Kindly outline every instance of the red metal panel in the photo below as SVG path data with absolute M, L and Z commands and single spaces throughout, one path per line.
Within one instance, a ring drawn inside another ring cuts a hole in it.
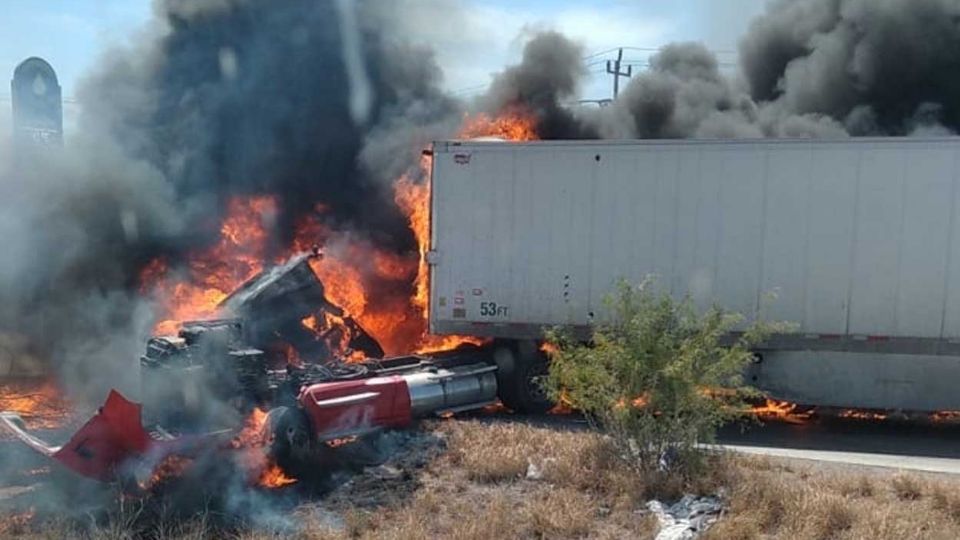
M 359 380 L 317 384 L 306 388 L 300 394 L 299 401 L 311 420 L 316 437 L 321 440 L 363 433 L 382 428 L 401 428 L 409 425 L 412 420 L 409 390 L 404 379 L 398 376 L 392 376 Z
M 143 456 L 153 441 L 141 425 L 141 406 L 126 399 L 116 391 L 111 392 L 106 402 L 94 417 L 90 420 L 59 450 L 52 457 L 70 469 L 82 475 L 92 478 L 107 481 L 113 477 L 117 468 L 132 458 Z

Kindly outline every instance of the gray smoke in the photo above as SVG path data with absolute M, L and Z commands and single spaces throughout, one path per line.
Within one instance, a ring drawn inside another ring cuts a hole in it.
M 129 392 L 136 387 L 137 340 L 150 328 L 151 312 L 132 287 L 132 263 L 138 259 L 132 250 L 181 233 L 185 224 L 175 204 L 175 194 L 156 169 L 144 162 L 129 159 L 118 146 L 106 140 L 96 142 L 84 139 L 62 152 L 50 151 L 29 160 L 18 154 L 22 169 L 3 176 L 0 188 L 0 229 L 6 240 L 0 263 L 0 287 L 3 298 L 0 315 L 3 331 L 29 336 L 30 348 L 20 353 L 55 359 L 62 379 L 83 398 L 89 389 L 102 399 L 107 382 Z M 103 381 L 103 385 L 87 386 L 95 381 Z
M 918 130 L 926 132 L 955 132 L 960 122 L 960 5 L 951 0 L 807 0 L 799 2 L 776 2 L 766 14 L 754 22 L 741 47 L 743 68 L 753 96 L 759 100 L 772 101 L 797 114 L 822 114 L 844 123 L 853 135 L 882 134 L 908 134 Z
M 575 122 L 570 122 L 569 107 L 555 106 L 574 97 L 584 71 L 578 46 L 558 34 L 544 34 L 531 41 L 520 64 L 501 73 L 486 98 L 486 104 L 521 103 L 537 114 L 544 138 L 580 138 L 593 135 L 605 138 L 686 138 L 827 137 L 903 135 L 943 135 L 957 133 L 960 123 L 960 4 L 953 0 L 778 0 L 770 3 L 765 13 L 753 21 L 740 46 L 741 76 L 721 73 L 716 57 L 700 43 L 669 44 L 650 59 L 650 68 L 634 77 L 611 106 L 598 110 L 578 110 Z
M 422 25 L 435 24 L 436 14 L 441 10 L 447 20 L 463 15 L 452 3 L 442 0 L 398 0 L 391 2 L 371 2 L 361 12 L 362 18 L 378 29 L 381 46 L 386 53 L 397 56 L 396 61 L 386 57 L 383 62 L 383 78 L 390 82 L 393 98 L 379 122 L 367 131 L 360 157 L 360 163 L 364 171 L 378 180 L 380 185 L 388 185 L 418 162 L 422 151 L 433 141 L 451 136 L 458 128 L 463 112 L 463 105 L 442 91 L 443 74 L 436 62 L 434 51 L 426 45 L 414 43 L 411 39 Z
M 161 255 L 173 266 L 217 240 L 223 211 L 231 197 L 266 194 L 279 197 L 279 212 L 271 231 L 277 251 L 286 247 L 299 219 L 314 215 L 318 202 L 328 209 L 321 218 L 331 229 L 348 231 L 382 249 L 416 259 L 418 253 L 406 221 L 394 203 L 389 180 L 416 160 L 416 141 L 447 132 L 460 107 L 439 90 L 440 74 L 429 52 L 391 28 L 404 14 L 401 3 L 294 0 L 267 3 L 251 0 L 155 0 L 155 18 L 128 47 L 109 51 L 82 83 L 77 95 L 84 107 L 75 134 L 62 149 L 12 156 L 5 143 L 0 173 L 0 234 L 6 239 L 0 265 L 0 333 L 28 337 L 34 354 L 49 360 L 74 395 L 98 403 L 111 386 L 136 396 L 138 359 L 155 314 L 139 290 L 139 273 L 149 261 Z M 409 297 L 413 285 L 405 281 L 370 283 L 382 297 Z
M 287 248 L 296 223 L 306 216 L 321 219 L 327 227 L 416 262 L 418 252 L 406 220 L 393 201 L 391 179 L 417 162 L 417 144 L 449 130 L 463 110 L 439 90 L 440 73 L 429 52 L 393 28 L 406 15 L 400 3 L 376 1 L 302 0 L 155 0 L 155 18 L 128 47 L 109 51 L 82 83 L 77 96 L 83 107 L 76 131 L 62 149 L 0 150 L 0 234 L 5 240 L 0 258 L 0 336 L 26 337 L 31 353 L 46 360 L 79 406 L 100 404 L 111 387 L 139 400 L 138 360 L 157 314 L 140 289 L 140 273 L 152 259 L 162 255 L 174 268 L 218 240 L 223 213 L 232 197 L 267 194 L 278 197 L 277 219 L 268 224 L 276 251 Z M 247 489 L 246 477 L 223 464 L 218 453 L 200 468 L 204 486 L 218 494 L 222 512 L 263 522 L 280 516 L 279 509 L 263 504 L 259 493 Z M 385 303 L 412 297 L 414 276 L 370 281 L 375 296 Z
M 760 136 L 756 124 L 756 106 L 719 73 L 717 60 L 704 46 L 694 43 L 669 45 L 652 58 L 650 69 L 634 78 L 615 102 L 598 116 L 602 127 L 601 133 L 607 138 L 683 138 L 698 135 L 733 136 Z
M 555 31 L 541 32 L 529 40 L 524 48 L 521 62 L 504 70 L 495 77 L 487 93 L 481 97 L 477 105 L 485 112 L 496 115 L 519 109 L 534 116 L 537 121 L 538 134 L 544 139 L 567 138 L 591 138 L 596 136 L 589 127 L 576 121 L 569 109 L 563 106 L 564 102 L 576 96 L 582 79 L 587 74 L 581 58 L 583 54 L 583 47 Z
M 650 59 L 650 69 L 635 76 L 610 107 L 580 115 L 583 122 L 596 126 L 603 138 L 750 138 L 773 137 L 844 137 L 847 133 L 838 122 L 823 114 L 791 110 L 779 102 L 766 102 L 754 99 L 741 81 L 721 73 L 716 56 L 700 43 L 679 43 L 666 46 Z

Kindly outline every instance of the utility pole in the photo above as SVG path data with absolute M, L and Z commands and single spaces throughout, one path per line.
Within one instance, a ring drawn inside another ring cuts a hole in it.
M 626 72 L 621 71 L 621 65 L 623 54 L 623 48 L 619 48 L 617 59 L 613 61 L 608 60 L 606 66 L 607 73 L 614 75 L 614 85 L 613 96 L 615 100 L 618 96 L 619 92 L 619 81 L 620 77 L 626 77 L 629 79 L 632 75 L 632 66 L 628 65 Z

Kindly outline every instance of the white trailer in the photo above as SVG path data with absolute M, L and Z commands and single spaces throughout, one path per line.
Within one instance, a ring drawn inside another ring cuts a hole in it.
M 813 405 L 913 410 L 960 410 L 960 191 L 960 138 L 874 138 L 840 140 L 494 142 L 454 141 L 435 143 L 432 154 L 430 330 L 439 334 L 466 334 L 519 340 L 539 338 L 544 328 L 559 325 L 582 331 L 603 315 L 603 301 L 620 278 L 636 282 L 651 274 L 675 296 L 690 295 L 700 306 L 715 303 L 753 317 L 769 292 L 778 298 L 764 307 L 764 317 L 796 323 L 799 332 L 776 337 L 764 346 L 749 374 L 755 385 L 782 399 Z

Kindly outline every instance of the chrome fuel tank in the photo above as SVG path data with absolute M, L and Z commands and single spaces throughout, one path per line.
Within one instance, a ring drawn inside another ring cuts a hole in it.
M 479 407 L 495 402 L 497 397 L 496 366 L 483 363 L 479 363 L 452 368 L 437 368 L 426 371 L 422 371 L 401 376 L 407 383 L 410 395 L 412 412 L 413 417 L 422 417 L 434 414 L 441 414 Z

